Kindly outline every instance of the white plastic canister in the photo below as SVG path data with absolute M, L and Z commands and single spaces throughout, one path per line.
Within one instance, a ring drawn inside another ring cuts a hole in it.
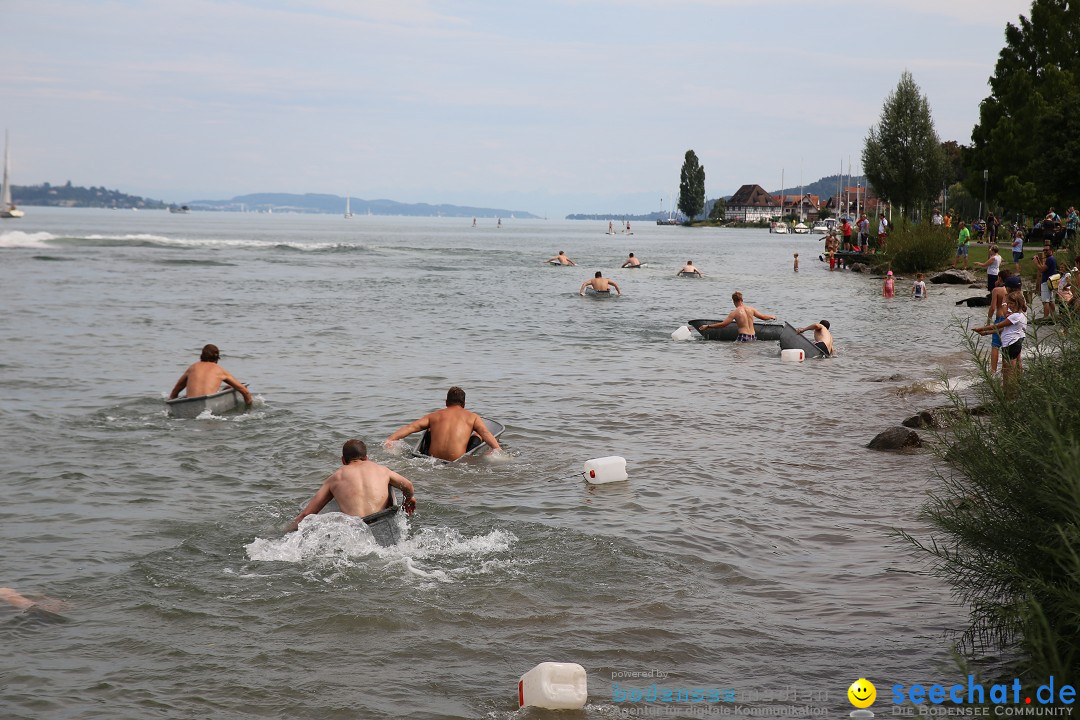
M 787 362 L 802 362 L 805 358 L 805 352 L 801 349 L 783 349 L 781 352 L 781 360 Z
M 680 341 L 689 340 L 693 334 L 689 326 L 683 325 L 671 333 L 671 338 L 676 341 Z
M 584 463 L 585 479 L 592 484 L 601 484 L 628 480 L 626 469 L 626 459 L 620 456 L 608 456 L 589 460 Z
M 532 706 L 550 709 L 579 709 L 584 707 L 587 701 L 587 673 L 581 665 L 574 663 L 542 662 L 519 678 L 518 690 L 519 707 Z

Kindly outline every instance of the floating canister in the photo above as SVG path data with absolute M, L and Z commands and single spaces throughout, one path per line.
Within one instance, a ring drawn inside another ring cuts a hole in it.
M 532 706 L 550 709 L 582 709 L 587 701 L 587 675 L 583 667 L 576 663 L 542 662 L 519 678 L 518 689 L 519 707 Z
M 693 334 L 689 326 L 683 325 L 671 333 L 671 338 L 676 341 L 680 341 L 689 340 Z
M 584 464 L 584 472 L 586 481 L 592 484 L 600 484 L 627 480 L 626 459 L 617 455 L 587 460 Z
M 781 352 L 781 360 L 785 362 L 802 362 L 805 358 L 805 352 L 801 349 L 783 349 Z

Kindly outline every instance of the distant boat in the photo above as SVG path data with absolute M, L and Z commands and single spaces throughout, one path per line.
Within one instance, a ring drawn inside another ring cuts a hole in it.
M 813 226 L 810 231 L 811 233 L 824 235 L 828 233 L 829 229 L 828 225 L 823 221 L 817 221 Z
M 12 200 L 9 178 L 10 155 L 9 148 L 9 142 L 7 132 L 5 130 L 5 150 L 2 189 L 0 189 L 0 218 L 20 218 L 24 216 L 24 211 L 17 209 Z
M 804 222 L 798 222 L 794 227 L 794 232 L 797 234 L 806 234 L 811 230 Z
M 770 232 L 774 233 L 785 234 L 789 233 L 789 227 L 785 222 L 781 221 L 777 221 L 770 225 Z
M 353 217 L 353 213 L 351 212 L 350 201 L 350 197 L 351 196 L 347 195 L 346 202 L 346 207 L 344 215 L 344 218 L 348 219 Z
M 186 204 L 178 207 L 174 206 L 170 206 L 169 211 L 170 213 L 181 214 L 190 212 L 190 208 Z

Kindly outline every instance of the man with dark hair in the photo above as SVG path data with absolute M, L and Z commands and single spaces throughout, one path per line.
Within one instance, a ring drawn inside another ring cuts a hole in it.
M 329 476 L 302 511 L 289 525 L 286 532 L 294 531 L 306 516 L 319 513 L 331 500 L 336 500 L 342 513 L 358 517 L 364 517 L 383 510 L 392 504 L 390 486 L 400 488 L 404 495 L 403 509 L 410 515 L 415 511 L 416 502 L 412 483 L 401 475 L 368 459 L 366 444 L 358 439 L 350 439 L 344 443 L 342 450 L 341 467 Z
M 744 304 L 741 292 L 737 291 L 732 294 L 732 298 L 735 308 L 724 320 L 718 323 L 706 324 L 696 328 L 702 333 L 707 329 L 725 327 L 735 321 L 738 329 L 737 342 L 750 342 L 756 340 L 754 325 L 754 319 L 769 320 L 774 320 L 777 316 L 764 314 L 751 306 Z
M 483 442 L 494 450 L 500 450 L 499 443 L 489 430 L 480 416 L 465 409 L 465 393 L 462 388 L 455 386 L 448 390 L 445 408 L 428 414 L 416 421 L 397 430 L 386 439 L 385 445 L 388 449 L 397 441 L 422 430 L 428 430 L 430 441 L 426 452 L 430 456 L 449 461 L 457 460 L 468 451 L 470 439 L 474 434 Z
M 596 271 L 594 277 L 584 282 L 580 287 L 579 294 L 583 296 L 587 287 L 591 287 L 594 292 L 599 293 L 610 293 L 610 287 L 614 287 L 618 295 L 621 295 L 621 290 L 616 282 L 607 278 L 604 278 L 601 271 Z
M 182 390 L 187 389 L 187 398 L 200 397 L 217 393 L 221 388 L 222 383 L 229 385 L 241 393 L 247 406 L 251 407 L 253 399 L 248 389 L 226 370 L 217 364 L 220 356 L 219 350 L 216 345 L 207 344 L 202 349 L 199 361 L 191 365 L 181 376 L 172 390 L 169 399 L 176 399 Z
M 828 320 L 821 320 L 821 321 L 796 330 L 800 334 L 812 329 L 814 330 L 814 344 L 829 355 L 834 353 L 833 338 L 830 330 L 831 326 Z

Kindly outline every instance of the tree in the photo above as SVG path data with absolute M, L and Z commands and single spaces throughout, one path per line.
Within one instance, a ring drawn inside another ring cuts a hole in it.
M 709 220 L 720 221 L 725 219 L 726 209 L 726 201 L 721 197 L 713 201 L 709 214 Z
M 680 190 L 678 208 L 688 219 L 692 219 L 703 212 L 705 204 L 705 171 L 693 150 L 687 150 L 680 176 Z
M 879 124 L 871 128 L 866 139 L 862 159 L 868 181 L 882 199 L 902 208 L 904 215 L 910 218 L 917 209 L 935 197 L 944 180 L 945 162 L 940 141 L 935 130 L 928 101 L 914 81 L 911 74 L 905 70 L 896 88 L 885 100 Z
M 992 92 L 981 104 L 979 120 L 972 132 L 972 147 L 965 161 L 967 172 L 965 184 L 972 194 L 981 197 L 984 190 L 983 172 L 987 170 L 986 193 L 1010 211 L 1042 215 L 1051 205 L 1059 208 L 1075 202 L 1080 193 L 1080 176 L 1074 170 L 1080 151 L 1080 55 L 1075 51 L 1080 41 L 1080 3 L 1057 0 L 1033 0 L 1029 19 L 1020 15 L 1019 25 L 1006 24 L 1005 41 L 989 83 Z

